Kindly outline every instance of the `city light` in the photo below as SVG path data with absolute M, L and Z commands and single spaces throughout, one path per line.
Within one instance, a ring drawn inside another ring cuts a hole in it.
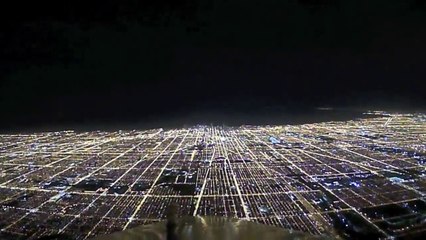
M 167 207 L 172 203 L 178 204 L 179 216 L 219 216 L 236 218 L 301 231 L 315 235 L 357 237 L 367 235 L 379 238 L 401 237 L 424 233 L 426 205 L 424 201 L 425 194 L 426 126 L 423 114 L 392 114 L 384 113 L 368 113 L 363 119 L 299 125 L 222 127 L 218 126 L 197 126 L 179 129 L 161 129 L 106 132 L 102 131 L 84 132 L 65 131 L 28 134 L 0 134 L 0 226 L 2 235 L 33 238 L 56 234 L 70 235 L 74 238 L 83 239 L 164 220 Z

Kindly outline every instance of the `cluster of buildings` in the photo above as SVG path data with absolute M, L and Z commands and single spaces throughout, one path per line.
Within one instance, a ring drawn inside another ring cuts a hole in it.
M 278 126 L 251 126 L 231 127 L 197 126 L 184 129 L 106 132 L 102 131 L 84 132 L 65 131 L 28 134 L 14 134 L 0 135 L 0 239 L 36 239 L 43 236 L 57 235 L 74 239 L 84 239 L 163 220 L 170 204 L 178 205 L 179 216 L 209 215 L 236 218 L 331 237 L 361 238 L 365 236 L 380 238 L 406 237 L 413 238 L 426 233 L 425 177 L 426 145 L 426 123 L 423 115 L 381 113 L 352 121 Z

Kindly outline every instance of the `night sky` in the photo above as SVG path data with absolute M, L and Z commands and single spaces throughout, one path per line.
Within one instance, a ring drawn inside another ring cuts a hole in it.
M 2 131 L 77 126 L 97 126 L 110 125 L 116 128 L 134 122 L 164 122 L 168 119 L 183 119 L 190 114 L 218 115 L 232 113 L 269 115 L 273 111 L 303 112 L 319 106 L 397 109 L 423 109 L 426 105 L 425 91 L 426 61 L 426 1 L 418 0 L 285 0 L 273 1 L 227 0 L 151 0 L 147 1 L 127 0 L 114 1 L 106 0 L 76 1 L 64 0 L 60 1 L 15 1 L 1 6 L 0 61 L 0 122 Z

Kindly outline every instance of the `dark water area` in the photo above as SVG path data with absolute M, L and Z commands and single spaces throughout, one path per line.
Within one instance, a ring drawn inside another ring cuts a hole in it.
M 87 119 L 83 121 L 75 122 L 71 121 L 62 123 L 42 124 L 35 126 L 19 126 L 7 129 L 0 129 L 1 133 L 26 133 L 51 131 L 72 130 L 79 132 L 100 130 L 105 131 L 128 130 L 142 130 L 158 128 L 169 129 L 188 127 L 199 125 L 207 125 L 237 127 L 243 125 L 293 125 L 315 123 L 333 121 L 346 121 L 367 118 L 380 117 L 380 115 L 366 114 L 367 110 L 341 109 L 291 109 L 276 107 L 272 107 L 259 110 L 255 109 L 233 110 L 228 109 L 222 110 L 204 110 L 169 114 L 144 116 L 142 120 L 135 118 L 128 118 L 122 119 L 118 116 L 112 119 Z

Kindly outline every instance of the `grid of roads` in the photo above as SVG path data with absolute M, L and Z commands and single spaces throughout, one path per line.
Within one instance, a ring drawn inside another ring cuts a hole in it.
M 380 112 L 364 118 L 349 121 L 277 126 L 246 126 L 236 127 L 196 126 L 189 128 L 166 130 L 161 129 L 107 132 L 102 131 L 84 132 L 65 131 L 28 134 L 14 134 L 0 135 L 0 239 L 33 239 L 53 235 L 78 239 L 84 239 L 163 220 L 168 206 L 172 203 L 177 205 L 180 216 L 203 215 L 231 217 L 321 235 L 339 238 L 359 238 L 365 236 L 376 238 L 414 238 L 426 234 L 425 172 L 426 150 L 426 116 L 421 114 L 393 114 Z

